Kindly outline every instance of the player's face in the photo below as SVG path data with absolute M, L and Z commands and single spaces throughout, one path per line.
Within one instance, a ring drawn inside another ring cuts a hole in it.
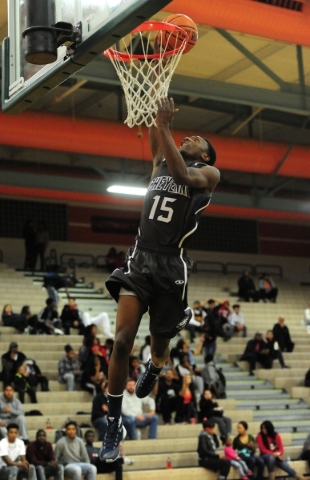
M 185 137 L 181 143 L 181 145 L 179 149 L 180 153 L 186 157 L 195 158 L 202 160 L 207 161 L 209 160 L 209 156 L 207 152 L 208 148 L 206 141 L 202 137 L 198 136 L 192 136 L 190 137 Z

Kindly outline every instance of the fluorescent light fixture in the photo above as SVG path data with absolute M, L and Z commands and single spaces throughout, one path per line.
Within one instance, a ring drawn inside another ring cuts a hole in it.
M 107 191 L 111 193 L 116 193 L 128 195 L 141 196 L 145 196 L 146 192 L 147 192 L 147 188 L 135 187 L 127 186 L 115 185 L 114 185 L 107 188 Z

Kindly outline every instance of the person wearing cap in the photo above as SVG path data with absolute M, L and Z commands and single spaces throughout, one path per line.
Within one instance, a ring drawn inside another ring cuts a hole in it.
M 19 437 L 25 441 L 28 441 L 28 432 L 23 408 L 21 403 L 19 399 L 14 396 L 15 391 L 12 385 L 8 385 L 4 388 L 4 392 L 0 396 L 0 432 L 3 437 L 7 434 L 6 426 L 10 423 L 14 423 L 18 425 L 19 433 Z
M 58 366 L 58 379 L 59 383 L 67 383 L 68 391 L 74 391 L 74 383 L 80 381 L 80 377 L 81 373 L 80 368 L 80 364 L 79 360 L 75 357 L 75 353 L 73 349 L 70 345 L 66 345 L 64 348 L 66 355 L 60 359 Z
M 231 465 L 229 461 L 225 459 L 224 455 L 216 453 L 219 446 L 218 436 L 215 433 L 215 423 L 211 420 L 204 419 L 202 423 L 203 429 L 200 433 L 198 439 L 198 446 L 197 450 L 199 457 L 199 466 L 203 467 L 209 470 L 215 471 L 219 471 L 219 480 L 225 480 L 229 473 Z
M 9 346 L 9 350 L 4 354 L 2 355 L 1 359 L 2 367 L 1 378 L 3 382 L 4 386 L 11 384 L 17 371 L 18 366 L 24 363 L 26 359 L 26 355 L 18 350 L 18 344 L 14 341 L 12 341 Z

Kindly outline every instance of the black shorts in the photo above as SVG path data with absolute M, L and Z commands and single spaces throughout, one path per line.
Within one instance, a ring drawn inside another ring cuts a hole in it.
M 139 243 L 129 250 L 125 267 L 114 271 L 106 282 L 106 287 L 114 299 L 118 302 L 121 287 L 134 292 L 145 307 L 145 311 L 149 311 L 150 319 L 150 333 L 157 337 L 172 338 L 190 322 L 191 312 L 187 304 L 187 283 L 192 264 L 191 260 L 187 257 L 182 255 L 182 250 L 171 248 L 158 248 Z

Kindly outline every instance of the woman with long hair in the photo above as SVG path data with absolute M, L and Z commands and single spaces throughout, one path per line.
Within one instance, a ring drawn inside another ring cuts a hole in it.
M 248 433 L 248 424 L 244 421 L 240 421 L 237 426 L 237 431 L 238 435 L 234 438 L 233 443 L 233 447 L 236 451 L 239 457 L 244 460 L 247 465 L 252 472 L 256 471 L 255 470 L 255 466 L 257 468 L 256 475 L 257 480 L 261 480 L 263 477 L 264 463 L 263 459 L 259 456 L 255 456 L 256 446 L 257 448 L 256 442 L 253 436 Z
M 290 466 L 284 459 L 284 450 L 281 436 L 275 431 L 273 423 L 269 420 L 262 422 L 260 429 L 260 433 L 258 433 L 256 440 L 260 451 L 260 455 L 264 462 L 268 470 L 268 474 L 269 480 L 275 480 L 275 474 L 274 470 L 276 466 L 284 471 L 290 476 L 295 478 L 298 480 L 304 480 L 303 475 L 298 473 L 293 469 Z

